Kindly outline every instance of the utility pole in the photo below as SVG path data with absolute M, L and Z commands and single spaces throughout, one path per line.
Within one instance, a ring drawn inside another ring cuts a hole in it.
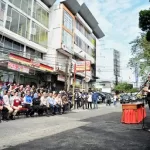
M 72 54 L 70 58 L 69 69 L 68 80 L 67 91 L 70 91 L 71 79 L 72 67 L 73 67 L 72 64 Z
M 85 92 L 87 90 L 86 87 L 87 89 L 86 84 L 86 53 L 84 57 L 85 63 Z
M 114 71 L 115 81 L 115 85 L 118 85 L 118 78 L 120 75 L 120 52 L 116 50 L 113 51 L 114 55 Z
M 68 79 L 68 60 L 66 60 L 65 73 L 65 85 L 64 90 L 67 91 Z

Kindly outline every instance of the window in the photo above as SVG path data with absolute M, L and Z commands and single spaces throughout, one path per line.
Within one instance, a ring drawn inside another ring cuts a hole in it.
M 41 23 L 47 27 L 48 27 L 49 15 L 49 13 L 45 10 L 42 8 L 40 4 L 37 3 L 39 2 L 34 1 L 34 7 L 33 18 L 34 18 Z
M 77 20 L 76 21 L 76 28 L 89 40 L 92 44 L 92 38 L 90 34 L 84 26 Z
M 73 19 L 68 12 L 64 10 L 64 14 L 63 25 L 72 32 L 73 28 Z
M 33 59 L 38 58 L 39 59 L 43 59 L 43 53 L 41 53 L 37 51 L 34 50 L 34 49 L 27 47 L 26 48 L 26 57 L 30 59 Z
M 92 51 L 93 52 L 92 48 L 85 43 L 81 38 L 76 35 L 75 36 L 75 44 L 79 47 L 84 51 L 90 55 L 92 56 L 93 55 Z
M 2 1 L 0 1 L 0 26 L 3 26 L 4 18 L 5 7 L 5 3 Z
M 17 34 L 18 34 L 26 38 L 28 38 L 29 28 L 29 24 L 30 20 L 26 17 L 18 12 L 16 10 L 9 6 L 8 8 L 7 15 L 6 28 Z
M 69 33 L 64 30 L 63 31 L 63 37 L 62 35 L 63 38 L 62 43 L 65 44 L 66 48 L 67 48 L 68 52 L 72 53 L 72 43 L 73 45 L 72 41 L 72 37 Z
M 3 37 L 3 39 L 1 41 L 3 43 L 3 47 L 5 48 L 5 51 L 11 51 L 11 50 L 14 50 L 15 51 L 16 50 L 18 52 L 18 51 L 23 51 L 24 48 L 24 46 L 21 44 L 15 41 L 11 40 L 12 39 L 6 38 L 6 37 Z M 2 36 L 1 36 L 2 37 Z
M 24 12 L 29 15 L 31 15 L 31 5 L 32 1 L 30 0 L 9 0 L 10 2 L 20 9 Z
M 47 48 L 48 38 L 48 31 L 43 28 L 35 23 L 33 21 L 32 23 L 32 31 L 31 40 L 36 43 L 41 45 L 42 46 Z

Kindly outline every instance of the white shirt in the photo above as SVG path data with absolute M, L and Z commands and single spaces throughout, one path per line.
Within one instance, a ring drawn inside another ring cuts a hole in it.
M 10 106 L 10 97 L 9 99 L 8 95 L 4 95 L 3 97 L 4 105 L 9 106 Z
M 88 95 L 88 102 L 92 102 L 92 95 Z

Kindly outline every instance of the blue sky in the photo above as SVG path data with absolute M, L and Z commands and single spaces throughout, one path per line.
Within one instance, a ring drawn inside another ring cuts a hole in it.
M 77 0 L 81 3 L 85 2 L 86 3 L 93 14 L 97 19 L 99 23 L 99 25 L 105 34 L 105 36 L 101 41 L 97 50 L 101 52 L 97 52 L 97 64 L 101 64 L 103 66 L 105 65 L 109 67 L 101 68 L 102 72 L 98 73 L 98 76 L 102 79 L 113 79 L 113 71 L 112 64 L 109 64 L 109 58 L 110 53 L 109 49 L 116 49 L 120 51 L 121 55 L 121 73 L 122 77 L 121 80 L 132 82 L 134 82 L 134 76 L 133 72 L 134 71 L 129 68 L 127 68 L 127 64 L 129 59 L 131 56 L 130 50 L 132 46 L 128 43 L 133 40 L 138 36 L 141 31 L 138 27 L 138 19 L 139 11 L 143 9 L 148 9 L 150 5 L 149 0 Z M 109 72 L 104 72 L 107 70 Z M 105 58 L 102 57 L 105 56 Z
M 109 66 L 109 62 L 106 56 L 104 60 L 100 55 L 105 55 L 109 56 L 109 50 L 104 51 L 106 50 L 104 49 L 111 49 L 111 48 L 119 50 L 121 53 L 121 58 L 122 80 L 128 80 L 130 76 L 130 80 L 134 80 L 133 71 L 129 69 L 126 67 L 129 59 L 131 56 L 130 51 L 131 47 L 128 43 L 133 40 L 138 36 L 141 31 L 138 27 L 138 19 L 139 11 L 143 9 L 148 9 L 150 5 L 150 4 L 149 0 L 78 0 L 81 5 L 84 1 L 86 3 L 92 13 L 98 21 L 101 28 L 105 34 L 105 36 L 101 41 L 97 50 L 101 52 L 97 53 L 100 54 L 97 58 L 97 63 L 100 64 L 107 62 L 107 66 Z M 108 78 L 112 78 L 109 72 L 103 73 L 102 72 L 97 74 L 103 79 L 102 75 Z M 108 70 L 112 69 L 114 68 L 108 68 L 110 69 Z M 112 65 L 111 63 L 110 66 Z

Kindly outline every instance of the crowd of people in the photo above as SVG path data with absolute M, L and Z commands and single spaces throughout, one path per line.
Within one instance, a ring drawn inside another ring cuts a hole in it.
M 48 116 L 52 115 L 56 115 L 56 113 L 61 114 L 66 112 L 64 111 L 71 109 L 72 105 L 72 102 L 70 101 L 69 100 L 67 92 L 63 91 L 57 92 L 53 92 L 46 90 L 48 89 L 40 88 L 35 88 L 35 86 L 29 87 L 31 86 L 27 85 L 24 87 L 23 85 L 9 84 L 8 85 L 4 85 L 0 87 L 0 116 L 1 116 L 3 120 L 7 120 L 11 119 L 13 120 L 16 118 L 15 117 L 19 111 L 25 111 L 26 117 L 30 117 L 29 116 L 33 117 L 35 113 L 38 113 L 38 115 L 42 115 L 45 114 Z
M 0 120 L 13 120 L 17 117 L 14 117 L 23 111 L 27 118 L 28 117 L 32 117 L 36 114 L 41 115 L 51 116 L 58 114 L 62 114 L 69 110 L 73 107 L 73 96 L 74 98 L 74 108 L 78 108 L 81 107 L 84 109 L 92 109 L 92 103 L 94 104 L 94 108 L 97 109 L 98 107 L 97 103 L 98 95 L 95 93 L 89 92 L 89 93 L 82 91 L 83 92 L 77 91 L 73 94 L 70 92 L 66 92 L 62 90 L 58 92 L 52 91 L 54 92 L 47 90 L 49 89 L 41 88 L 37 88 L 33 85 L 34 86 L 26 85 L 18 85 L 15 83 L 12 84 L 5 84 L 0 86 Z

